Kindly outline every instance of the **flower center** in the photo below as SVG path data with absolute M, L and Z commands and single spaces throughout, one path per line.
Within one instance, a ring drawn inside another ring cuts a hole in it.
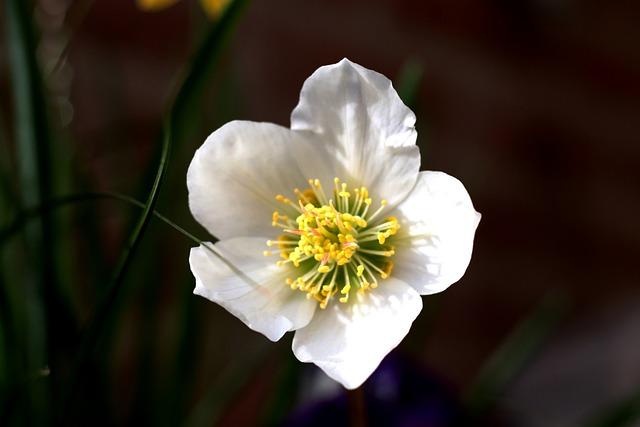
M 391 241 L 399 228 L 396 217 L 378 218 L 387 204 L 386 200 L 381 200 L 380 205 L 375 211 L 370 213 L 372 202 L 366 187 L 349 190 L 347 185 L 335 177 L 333 190 L 329 199 L 318 179 L 309 179 L 309 188 L 303 191 L 294 188 L 297 203 L 279 194 L 275 199 L 286 206 L 280 211 L 276 210 L 272 217 L 272 225 L 282 229 L 282 234 L 275 240 L 268 240 L 267 245 L 278 249 L 264 251 L 265 257 L 279 252 L 281 259 L 277 263 L 280 267 L 291 263 L 298 276 L 294 278 L 290 277 L 285 281 L 290 287 L 307 293 L 307 297 L 316 299 L 322 309 L 326 308 L 332 298 L 337 297 L 341 303 L 347 303 L 351 294 L 377 288 L 379 280 L 388 278 L 394 265 L 390 259 L 395 253 Z

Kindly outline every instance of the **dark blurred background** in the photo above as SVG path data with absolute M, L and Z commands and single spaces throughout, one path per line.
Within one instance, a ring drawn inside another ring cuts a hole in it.
M 252 1 L 243 12 L 206 87 L 203 102 L 190 115 L 188 136 L 174 147 L 157 209 L 204 240 L 208 235 L 189 215 L 184 174 L 193 153 L 211 131 L 232 118 L 287 124 L 303 82 L 317 67 L 346 58 L 391 77 L 416 113 L 423 169 L 444 171 L 462 180 L 483 218 L 478 229 L 473 258 L 464 278 L 444 293 L 423 299 L 426 307 L 397 351 L 452 392 L 461 407 L 484 375 L 506 375 L 487 412 L 477 424 L 525 426 L 585 426 L 640 392 L 640 3 L 636 1 L 544 0 L 504 1 L 385 0 Z M 191 294 L 194 284 L 187 263 L 190 241 L 155 219 L 146 233 L 123 286 L 110 327 L 102 336 L 83 396 L 76 401 L 82 421 L 100 412 L 96 424 L 135 423 L 245 426 L 281 422 L 294 411 L 342 392 L 317 378 L 312 367 L 296 363 L 289 350 L 291 335 L 273 345 L 216 305 Z M 161 124 L 182 69 L 214 20 L 207 18 L 196 0 L 184 0 L 159 12 L 144 12 L 131 0 L 106 1 L 37 0 L 28 11 L 37 30 L 37 58 L 45 84 L 54 158 L 58 164 L 53 195 L 92 191 L 116 191 L 145 200 L 157 162 Z M 63 249 L 56 255 L 66 302 L 79 331 L 86 327 L 138 211 L 117 201 L 95 201 L 56 211 L 56 238 Z M 12 93 L 7 34 L 0 33 L 1 155 L 5 186 L 20 194 Z M 14 239 L 3 248 L 3 277 L 17 289 L 31 264 L 28 252 Z M 504 373 L 501 349 L 511 337 L 514 370 Z M 9 224 L 18 212 L 5 198 L 1 224 Z M 60 353 L 73 355 L 75 342 L 72 338 Z M 315 385 L 290 387 L 299 377 Z M 14 402 L 13 420 L 25 405 Z

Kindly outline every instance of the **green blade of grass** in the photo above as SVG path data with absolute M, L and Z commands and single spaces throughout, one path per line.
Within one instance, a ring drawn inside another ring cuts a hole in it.
M 48 130 L 42 82 L 35 55 L 36 46 L 30 21 L 26 8 L 27 2 L 19 0 L 7 0 L 5 7 L 5 21 L 12 85 L 17 158 L 23 205 L 35 205 L 48 197 L 50 192 L 48 156 L 50 152 Z
M 5 5 L 5 25 L 12 93 L 16 156 L 21 204 L 25 206 L 38 204 L 51 196 L 51 166 L 49 162 L 51 151 L 43 84 L 36 58 L 36 42 L 28 8 L 29 3 L 22 0 L 6 0 Z M 24 346 L 27 370 L 39 369 L 48 364 L 50 352 L 48 347 L 55 341 L 46 335 L 57 330 L 58 317 L 53 311 L 57 306 L 55 274 L 52 250 L 52 224 L 50 216 L 44 215 L 24 231 L 28 259 L 24 262 L 30 268 L 15 277 L 22 282 L 18 288 L 24 295 L 13 301 L 20 301 L 24 308 L 16 311 L 25 314 L 25 319 L 21 322 L 26 328 L 18 345 Z M 36 383 L 28 391 L 28 409 L 24 415 L 28 422 L 39 424 L 47 418 L 50 394 L 42 383 Z
M 478 376 L 469 389 L 466 398 L 466 402 L 469 414 L 473 418 L 481 416 L 487 413 L 501 396 L 504 391 L 526 364 L 541 347 L 565 313 L 568 307 L 568 303 L 565 297 L 557 293 L 553 292 L 544 297 L 543 299 L 530 315 L 517 325 L 504 342 L 493 353 L 479 372 Z
M 182 84 L 178 91 L 171 113 L 172 123 L 177 141 L 184 135 L 189 122 L 190 112 L 198 106 L 202 94 L 210 76 L 218 64 L 222 54 L 228 43 L 237 23 L 248 4 L 250 0 L 233 0 L 219 19 L 211 27 L 193 56 Z

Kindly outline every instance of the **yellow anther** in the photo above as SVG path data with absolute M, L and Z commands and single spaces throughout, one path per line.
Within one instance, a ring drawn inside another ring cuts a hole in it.
M 338 194 L 339 196 L 344 198 L 348 198 L 351 196 L 350 192 L 346 191 L 346 184 L 343 183 L 342 186 L 342 192 L 341 190 Z
M 380 245 L 383 245 L 385 243 L 387 235 L 383 232 L 378 232 L 377 235 L 378 241 Z
M 318 267 L 318 272 L 322 273 L 326 273 L 330 271 L 331 269 L 330 267 L 326 265 L 321 265 L 323 266 Z
M 264 251 L 263 252 L 263 256 L 270 256 L 274 254 L 270 251 L 266 250 Z
M 364 266 L 362 265 L 358 265 L 357 268 L 357 276 L 360 277 L 363 275 L 364 270 Z
M 393 271 L 394 264 L 392 261 L 388 261 L 386 265 L 385 264 L 384 272 L 387 276 L 391 275 L 392 269 Z

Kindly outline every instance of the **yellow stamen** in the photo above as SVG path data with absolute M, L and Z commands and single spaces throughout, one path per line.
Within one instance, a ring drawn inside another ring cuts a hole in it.
M 380 279 L 386 279 L 391 273 L 394 264 L 389 260 L 395 253 L 393 246 L 389 245 L 400 227 L 396 217 L 389 217 L 383 220 L 376 220 L 388 204 L 384 199 L 380 201 L 380 205 L 373 214 L 368 215 L 372 200 L 366 187 L 357 187 L 350 190 L 348 184 L 335 177 L 334 182 L 333 197 L 328 199 L 318 179 L 308 179 L 309 188 L 302 191 L 297 188 L 292 191 L 296 197 L 292 200 L 281 194 L 275 195 L 276 201 L 287 206 L 280 211 L 274 211 L 272 215 L 272 225 L 283 230 L 277 240 L 267 240 L 267 246 L 274 249 L 264 251 L 265 257 L 279 252 L 281 259 L 275 264 L 299 270 L 296 278 L 286 278 L 285 283 L 292 288 L 306 293 L 307 298 L 314 298 L 324 310 L 336 294 L 340 303 L 348 303 L 354 299 L 349 296 L 354 292 L 366 292 L 377 287 Z M 290 217 L 281 212 L 286 212 Z

